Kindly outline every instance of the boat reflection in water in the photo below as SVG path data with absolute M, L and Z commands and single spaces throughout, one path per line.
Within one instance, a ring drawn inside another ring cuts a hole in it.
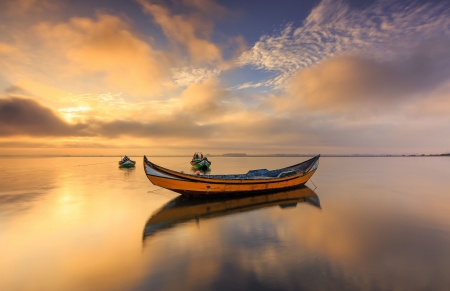
M 208 219 L 238 213 L 276 206 L 283 208 L 294 207 L 299 203 L 305 202 L 318 208 L 321 208 L 319 199 L 315 192 L 308 187 L 301 186 L 297 188 L 263 195 L 251 196 L 242 196 L 231 198 L 210 198 L 196 199 L 183 196 L 179 196 L 170 201 L 152 215 L 145 225 L 143 236 L 143 240 L 160 232 L 173 227 L 179 224 L 192 220 Z

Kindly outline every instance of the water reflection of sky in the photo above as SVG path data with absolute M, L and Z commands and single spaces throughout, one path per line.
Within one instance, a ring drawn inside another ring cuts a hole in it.
M 1 290 L 252 290 L 447 290 L 450 280 L 445 274 L 450 266 L 450 198 L 447 194 L 450 185 L 449 160 L 440 158 L 321 158 L 319 169 L 313 178 L 322 210 L 307 203 L 297 203 L 296 207 L 281 208 L 276 205 L 181 221 L 143 241 L 143 228 L 149 218 L 178 195 L 154 186 L 148 181 L 139 165 L 135 170 L 120 171 L 114 158 L 35 158 L 29 159 L 1 159 L 11 164 L 0 177 L 0 246 Z M 214 158 L 212 172 L 243 172 L 252 168 L 274 168 L 294 163 L 302 159 L 244 158 L 240 159 Z M 181 158 L 158 158 L 154 162 L 181 170 L 190 171 Z

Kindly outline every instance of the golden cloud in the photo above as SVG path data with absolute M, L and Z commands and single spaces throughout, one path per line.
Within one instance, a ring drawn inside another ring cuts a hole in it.
M 15 51 L 16 49 L 12 46 L 5 43 L 1 43 L 0 41 L 0 56 L 1 54 L 5 55 L 9 54 Z
M 290 96 L 297 102 L 297 106 L 318 110 L 326 110 L 342 112 L 350 107 L 354 108 L 372 105 L 382 104 L 387 101 L 395 99 L 395 95 L 399 91 L 393 91 L 393 87 L 392 80 L 396 79 L 393 73 L 386 67 L 374 61 L 356 57 L 339 57 L 331 59 L 312 67 L 299 71 L 293 78 L 287 91 Z
M 217 79 L 210 79 L 200 84 L 192 83 L 187 89 L 183 91 L 180 98 L 182 102 L 184 111 L 196 116 L 209 118 L 213 116 L 223 115 L 226 110 L 225 106 L 222 102 L 228 93 L 228 91 L 220 87 Z
M 64 51 L 64 56 L 68 61 L 64 69 L 75 74 L 81 75 L 85 78 L 96 77 L 96 74 L 101 74 L 109 87 L 124 91 L 131 95 L 144 96 L 155 96 L 162 93 L 164 89 L 162 84 L 166 79 L 170 61 L 164 53 L 156 51 L 146 42 L 140 39 L 132 30 L 129 25 L 117 17 L 105 14 L 100 14 L 97 20 L 86 18 L 71 18 L 69 22 L 56 24 L 44 23 L 37 25 L 34 29 L 41 39 L 45 41 L 45 48 L 57 55 Z
M 436 41 L 434 46 L 418 47 L 412 55 L 403 59 L 387 61 L 379 61 L 365 57 L 357 56 L 340 56 L 329 59 L 318 64 L 301 70 L 292 78 L 286 91 L 286 97 L 272 97 L 268 103 L 280 110 L 301 109 L 348 115 L 362 115 L 370 114 L 383 115 L 399 109 L 406 104 L 425 97 L 438 87 L 445 83 L 450 72 L 444 64 L 450 63 L 450 54 L 442 49 L 449 44 L 445 41 Z

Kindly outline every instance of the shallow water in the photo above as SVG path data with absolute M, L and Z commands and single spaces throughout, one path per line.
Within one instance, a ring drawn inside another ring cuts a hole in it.
M 312 179 L 317 188 L 309 181 L 306 185 L 310 187 L 293 193 L 278 193 L 259 199 L 236 199 L 229 201 L 179 202 L 178 194 L 152 185 L 144 175 L 141 158 L 137 158 L 137 168 L 129 170 L 117 168 L 117 158 L 0 158 L 3 166 L 0 179 L 0 290 L 449 290 L 450 278 L 447 274 L 450 266 L 450 157 L 321 158 L 319 167 Z M 211 174 L 244 173 L 251 169 L 263 168 L 274 169 L 303 161 L 308 158 L 251 158 L 213 157 Z M 166 167 L 190 172 L 189 157 L 156 157 L 149 160 Z

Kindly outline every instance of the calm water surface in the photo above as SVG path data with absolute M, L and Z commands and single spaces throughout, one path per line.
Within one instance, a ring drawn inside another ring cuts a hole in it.
M 309 181 L 306 188 L 252 198 L 244 198 L 222 201 L 195 201 L 177 198 L 178 194 L 153 186 L 144 175 L 141 158 L 137 158 L 137 169 L 125 170 L 117 168 L 117 158 L 68 158 L 1 158 L 0 187 L 0 290 L 450 290 L 450 158 L 440 157 L 364 158 L 321 158 L 319 168 L 312 180 L 318 189 Z M 300 162 L 307 158 L 237 158 L 213 157 L 211 174 L 228 173 L 243 173 L 256 168 L 272 169 Z M 166 167 L 190 172 L 189 157 L 157 157 L 149 160 Z

